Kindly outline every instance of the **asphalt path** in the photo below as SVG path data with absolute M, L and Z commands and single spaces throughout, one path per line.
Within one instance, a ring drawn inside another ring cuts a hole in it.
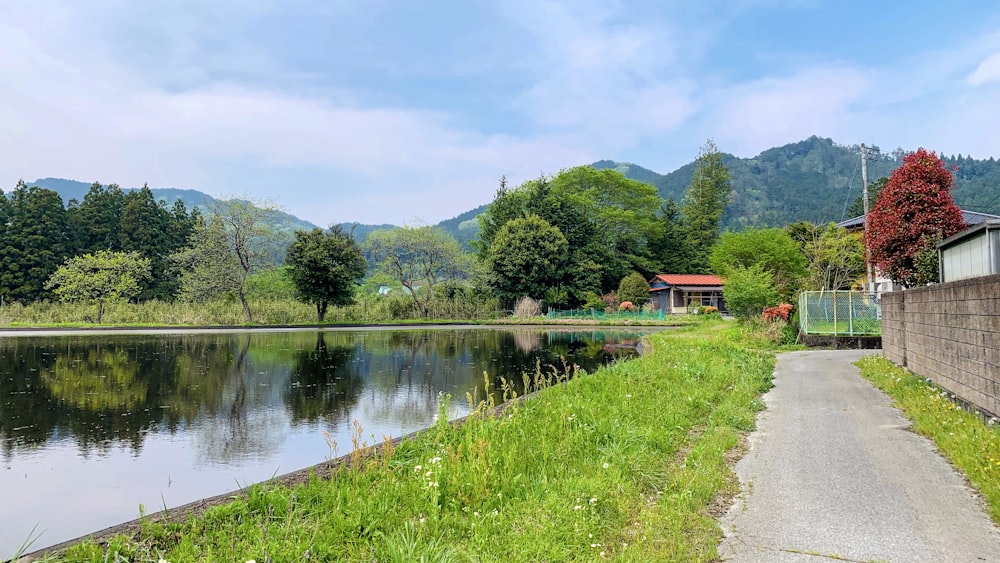
M 742 491 L 721 522 L 725 536 L 718 550 L 724 562 L 787 562 L 812 561 L 955 562 L 1000 561 L 1000 530 L 991 522 L 982 503 L 953 467 L 944 460 L 930 441 L 908 430 L 909 424 L 886 395 L 861 378 L 852 362 L 871 351 L 811 351 L 780 354 L 774 376 L 775 387 L 764 396 L 768 408 L 758 417 L 758 430 L 750 435 L 748 452 L 736 467 Z

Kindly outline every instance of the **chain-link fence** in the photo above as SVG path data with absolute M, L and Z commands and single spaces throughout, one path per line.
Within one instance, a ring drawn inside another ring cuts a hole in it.
M 878 296 L 856 291 L 834 291 L 807 291 L 800 294 L 798 311 L 800 327 L 803 333 L 813 335 L 874 336 L 881 336 L 881 317 Z
M 563 319 L 567 318 L 578 319 L 588 319 L 606 321 L 647 320 L 664 320 L 666 315 L 661 311 L 650 312 L 644 311 L 617 311 L 609 313 L 602 310 L 590 309 L 574 309 L 572 310 L 549 310 L 546 316 L 550 319 Z

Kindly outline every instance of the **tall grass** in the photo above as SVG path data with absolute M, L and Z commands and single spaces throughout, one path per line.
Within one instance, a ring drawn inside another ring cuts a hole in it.
M 299 486 L 256 485 L 244 497 L 179 523 L 145 523 L 136 534 L 76 545 L 54 559 L 69 561 L 147 560 L 187 561 L 308 560 L 383 561 L 552 561 L 613 559 L 623 561 L 706 561 L 714 559 L 721 532 L 710 511 L 713 502 L 735 492 L 738 486 L 726 462 L 726 453 L 739 445 L 740 434 L 753 429 L 759 394 L 770 386 L 773 354 L 748 349 L 713 324 L 651 336 L 646 356 L 566 380 L 572 371 L 541 369 L 530 377 L 543 389 L 529 401 L 509 403 L 496 417 L 489 402 L 475 402 L 473 414 L 461 425 L 446 423 L 447 399 L 443 399 L 438 424 L 418 436 L 374 452 L 357 425 L 351 463 L 341 467 L 330 481 L 315 478 Z M 513 386 L 505 385 L 504 396 L 511 399 Z
M 240 303 L 234 298 L 202 303 L 149 301 L 142 303 L 107 304 L 101 326 L 137 325 L 154 326 L 230 326 L 247 325 Z M 97 310 L 97 305 L 73 303 L 37 302 L 28 305 L 6 303 L 0 309 L 0 326 L 93 326 Z M 332 308 L 327 312 L 325 323 L 376 323 L 421 318 L 411 299 L 401 295 L 365 295 L 359 297 L 353 305 Z M 267 299 L 260 298 L 249 301 L 255 325 L 294 325 L 317 324 L 315 306 L 290 299 Z M 497 301 L 490 299 L 473 299 L 458 295 L 452 298 L 436 298 L 430 303 L 429 318 L 442 319 L 489 319 L 499 315 Z
M 995 423 L 988 423 L 978 413 L 965 409 L 951 399 L 948 393 L 939 389 L 879 356 L 866 356 L 858 362 L 863 377 L 867 378 L 891 397 L 907 418 L 913 421 L 913 430 L 932 439 L 940 450 L 967 478 L 986 500 L 993 520 L 1000 525 L 1000 430 Z

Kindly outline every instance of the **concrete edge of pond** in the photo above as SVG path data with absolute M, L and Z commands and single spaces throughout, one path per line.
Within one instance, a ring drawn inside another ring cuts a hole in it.
M 147 515 L 27 553 L 16 559 L 16 563 L 30 563 L 61 552 L 74 545 L 89 539 L 99 544 L 105 543 L 114 536 L 121 534 L 135 536 L 144 523 L 179 522 L 191 516 L 200 515 L 210 508 L 228 503 L 245 497 L 249 488 L 258 485 L 296 486 L 307 482 L 313 477 L 324 480 L 331 480 L 341 470 L 351 465 L 355 454 L 351 453 L 304 468 L 294 471 L 233 491 L 201 499 L 179 506 Z M 537 391 L 516 398 L 493 408 L 489 413 L 494 418 L 500 417 L 511 407 L 531 399 L 537 395 Z M 367 448 L 360 454 L 359 460 L 366 460 L 381 454 L 386 444 L 380 443 Z M 394 438 L 391 442 L 394 448 L 403 441 L 411 439 L 433 430 L 433 426 Z M 469 415 L 449 421 L 450 425 L 459 427 L 474 415 Z

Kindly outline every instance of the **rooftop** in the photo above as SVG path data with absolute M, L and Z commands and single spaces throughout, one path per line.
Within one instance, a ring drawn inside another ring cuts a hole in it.
M 968 226 L 972 226 L 993 220 L 1000 220 L 1000 216 L 966 210 L 961 210 L 964 223 Z M 837 227 L 843 227 L 849 229 L 853 229 L 860 228 L 864 223 L 864 215 L 836 223 Z

